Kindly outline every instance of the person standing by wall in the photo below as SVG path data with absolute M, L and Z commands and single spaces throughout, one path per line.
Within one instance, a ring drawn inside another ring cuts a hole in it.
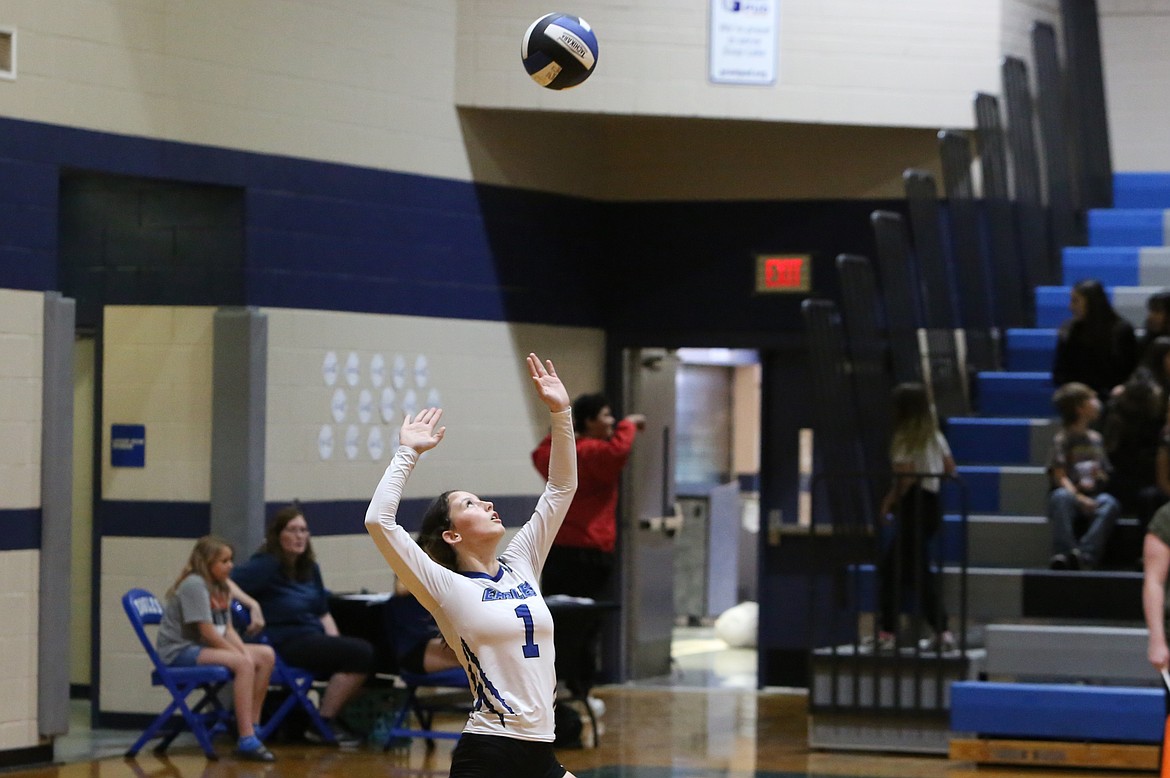
M 645 416 L 636 413 L 616 422 L 609 401 L 602 393 L 590 393 L 575 398 L 572 410 L 579 479 L 578 490 L 550 552 L 542 581 L 542 591 L 546 596 L 560 594 L 597 600 L 609 597 L 617 532 L 617 507 L 621 473 L 628 460 L 637 434 L 645 425 Z M 582 676 L 576 682 L 586 687 L 569 689 L 575 696 L 585 697 L 593 683 L 597 665 L 598 623 L 593 628 L 582 650 Z M 542 477 L 548 477 L 552 435 L 545 437 L 532 452 L 533 464 Z M 604 712 L 604 704 L 595 698 L 587 698 L 596 716 Z
M 645 416 L 632 414 L 616 422 L 609 402 L 601 393 L 581 395 L 575 399 L 572 408 L 579 481 L 578 491 L 551 550 L 542 585 L 544 594 L 561 594 L 598 599 L 606 595 L 612 573 L 617 530 L 616 512 L 621 473 L 630 455 L 637 432 L 645 427 Z M 551 447 L 551 435 L 545 437 L 531 454 L 536 471 L 547 480 Z
M 900 594 L 903 586 L 915 592 L 921 617 L 934 630 L 934 636 L 921 641 L 920 649 L 941 652 L 955 650 L 954 635 L 949 631 L 938 580 L 930 561 L 930 544 L 942 525 L 941 476 L 953 477 L 957 470 L 948 442 L 938 427 L 926 387 L 920 383 L 903 383 L 894 388 L 892 400 L 894 422 L 890 453 L 893 480 L 880 505 L 880 515 L 893 522 L 894 538 L 884 550 L 879 561 L 879 630 L 874 643 L 879 650 L 890 650 L 897 646 Z

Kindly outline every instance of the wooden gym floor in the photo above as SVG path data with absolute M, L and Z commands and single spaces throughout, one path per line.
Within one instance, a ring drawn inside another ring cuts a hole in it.
M 806 698 L 802 692 L 754 691 L 755 652 L 721 648 L 702 635 L 676 644 L 676 672 L 671 679 L 634 686 L 600 686 L 594 693 L 606 703 L 600 747 L 557 751 L 562 763 L 579 778 L 803 778 L 807 776 L 873 778 L 1031 778 L 1115 776 L 1142 776 L 1140 772 L 1101 772 L 1082 769 L 1061 771 L 1044 768 L 983 767 L 939 757 L 809 751 L 806 735 Z M 215 744 L 223 759 L 207 762 L 189 735 L 182 736 L 161 760 L 146 749 L 133 761 L 120 756 L 138 732 L 86 732 L 83 725 L 58 743 L 58 757 L 68 764 L 1 773 L 6 778 L 106 778 L 132 776 L 159 778 L 418 778 L 447 775 L 452 741 L 440 741 L 430 755 L 422 742 L 413 742 L 409 750 L 385 752 L 370 746 L 345 750 L 304 744 L 272 743 L 278 762 L 264 765 L 239 762 L 229 757 L 234 742 L 225 738 Z M 458 727 L 458 721 L 450 718 L 439 725 Z

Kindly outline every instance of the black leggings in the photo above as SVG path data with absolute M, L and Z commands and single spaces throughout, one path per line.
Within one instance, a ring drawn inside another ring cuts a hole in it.
M 282 642 L 277 649 L 283 661 L 290 665 L 310 671 L 317 676 L 323 678 L 339 672 L 368 674 L 373 671 L 373 647 L 367 640 L 349 636 L 331 636 L 320 632 L 292 638 Z
M 947 629 L 947 618 L 941 601 L 939 581 L 930 564 L 930 545 L 941 524 L 942 512 L 938 494 L 914 485 L 903 495 L 897 506 L 896 526 L 893 539 L 882 551 L 879 563 L 879 586 L 880 630 L 896 634 L 898 630 L 898 607 L 907 590 L 917 594 L 920 616 L 938 633 Z

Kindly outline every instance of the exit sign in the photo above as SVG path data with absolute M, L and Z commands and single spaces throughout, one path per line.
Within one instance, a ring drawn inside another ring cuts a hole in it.
M 806 293 L 810 291 L 810 254 L 792 254 L 788 255 L 756 255 L 756 279 L 755 292 L 760 293 Z

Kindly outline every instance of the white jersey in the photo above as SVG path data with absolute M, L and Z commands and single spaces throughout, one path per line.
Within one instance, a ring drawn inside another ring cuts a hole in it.
M 456 573 L 433 561 L 395 519 L 405 481 L 419 458 L 411 447 L 399 447 L 378 486 L 366 514 L 365 525 L 377 546 L 404 585 L 432 613 L 444 638 L 455 651 L 468 676 L 475 704 L 463 731 L 533 741 L 554 741 L 552 710 L 556 684 L 552 617 L 539 589 L 540 575 L 547 553 L 569 507 L 577 484 L 574 436 L 570 410 L 551 414 L 553 443 L 548 482 L 531 518 L 515 535 L 499 559 L 501 566 L 495 579 L 481 573 Z

